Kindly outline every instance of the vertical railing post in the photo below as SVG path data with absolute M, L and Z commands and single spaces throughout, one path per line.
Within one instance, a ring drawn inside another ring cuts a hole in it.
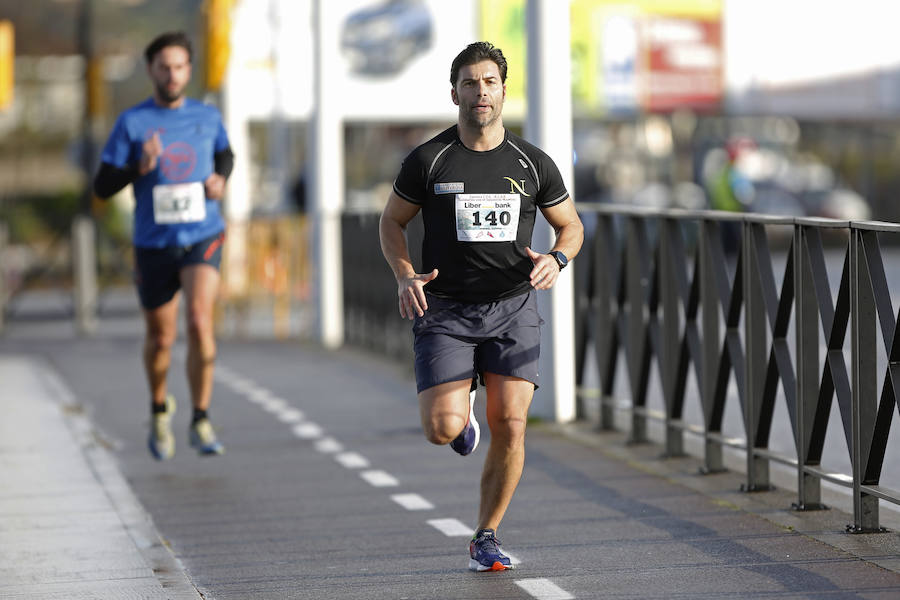
M 795 438 L 797 457 L 798 502 L 794 505 L 797 510 L 817 510 L 823 508 L 821 501 L 821 482 L 819 477 L 806 472 L 805 467 L 812 464 L 809 455 L 810 436 L 819 396 L 819 315 L 814 284 L 807 231 L 808 226 L 795 224 L 793 245 L 794 265 L 796 360 L 797 366 L 795 420 L 796 425 Z
M 618 354 L 618 296 L 621 291 L 616 289 L 617 274 L 624 268 L 618 258 L 618 243 L 612 214 L 598 213 L 593 261 L 595 273 L 597 308 L 597 337 L 596 352 L 601 392 L 597 429 L 607 431 L 615 429 L 614 421 L 613 398 L 614 380 Z
M 698 240 L 701 314 L 702 322 L 702 379 L 699 383 L 704 415 L 704 424 L 705 442 L 703 470 L 708 473 L 715 473 L 724 471 L 723 451 L 721 443 L 710 438 L 711 415 L 714 411 L 715 397 L 719 365 L 720 347 L 720 330 L 719 301 L 715 279 L 713 246 L 720 243 L 720 228 L 718 223 L 709 219 L 703 219 L 700 223 Z
M 660 218 L 659 273 L 659 286 L 663 309 L 661 357 L 659 361 L 666 412 L 665 455 L 671 457 L 684 456 L 683 429 L 675 422 L 681 419 L 676 387 L 677 383 L 680 342 L 679 338 L 680 324 L 678 293 L 678 285 L 676 280 L 674 260 L 674 236 L 680 235 L 678 222 L 672 218 Z
M 870 532 L 879 530 L 879 513 L 878 498 L 862 492 L 861 488 L 864 477 L 868 449 L 863 446 L 865 440 L 871 439 L 866 430 L 877 396 L 877 359 L 875 351 L 877 340 L 875 319 L 876 315 L 875 300 L 864 249 L 865 236 L 876 236 L 876 233 L 857 228 L 851 225 L 851 244 L 850 277 L 852 389 L 851 399 L 852 427 L 851 461 L 852 467 L 854 511 L 854 525 L 852 530 L 858 532 Z
M 643 256 L 646 250 L 641 243 L 642 238 L 640 229 L 644 226 L 642 217 L 630 216 L 627 220 L 626 254 L 625 261 L 627 272 L 626 278 L 627 308 L 627 339 L 625 343 L 633 407 L 646 407 L 645 397 L 642 391 L 646 389 L 645 373 L 642 367 L 645 341 L 645 310 L 647 278 L 642 265 Z M 633 410 L 630 443 L 647 443 L 647 417 L 641 410 Z
M 747 476 L 746 491 L 759 491 L 769 489 L 769 460 L 756 454 L 759 414 L 767 367 L 767 334 L 768 326 L 764 299 L 760 282 L 760 270 L 757 258 L 754 237 L 754 229 L 763 225 L 744 220 L 741 249 L 743 255 L 744 322 L 745 340 L 745 383 L 743 413 L 747 445 L 746 462 Z

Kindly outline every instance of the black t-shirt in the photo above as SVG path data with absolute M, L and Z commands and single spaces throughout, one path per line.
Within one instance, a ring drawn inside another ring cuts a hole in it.
M 425 290 L 434 295 L 472 303 L 490 302 L 528 292 L 531 288 L 529 277 L 533 265 L 524 248 L 530 246 L 537 207 L 550 207 L 567 200 L 568 194 L 557 167 L 543 151 L 508 131 L 499 147 L 483 152 L 469 150 L 459 139 L 455 125 L 413 150 L 404 161 L 393 188 L 400 197 L 421 207 L 424 226 L 422 256 L 424 273 L 439 269 L 438 277 L 427 284 Z

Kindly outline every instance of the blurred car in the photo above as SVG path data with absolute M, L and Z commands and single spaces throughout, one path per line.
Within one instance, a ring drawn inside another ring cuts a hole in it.
M 433 32 L 432 20 L 429 10 L 421 0 L 390 0 L 390 1 L 358 11 L 349 15 L 343 25 L 341 40 L 341 48 L 350 63 L 352 71 L 359 74 L 377 76 L 387 76 L 399 73 L 413 58 L 431 47 Z

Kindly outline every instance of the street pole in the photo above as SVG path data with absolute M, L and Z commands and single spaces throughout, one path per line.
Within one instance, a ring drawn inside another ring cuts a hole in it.
M 339 53 L 338 38 L 339 24 L 337 19 L 338 3 L 328 0 L 315 0 L 313 9 L 314 61 L 314 96 L 310 132 L 309 154 L 312 219 L 312 255 L 315 272 L 315 295 L 317 319 L 317 338 L 325 348 L 339 348 L 344 342 L 341 225 L 341 215 L 344 202 L 344 140 L 337 64 Z
M 524 136 L 546 152 L 558 166 L 569 193 L 573 194 L 573 158 L 570 57 L 570 13 L 568 0 L 527 0 L 527 111 Z M 541 336 L 541 354 L 539 366 L 541 386 L 535 395 L 533 413 L 556 422 L 570 422 L 576 417 L 575 388 L 574 298 L 573 267 L 563 271 L 551 291 L 538 293 L 539 310 L 545 321 Z M 542 217 L 535 224 L 533 247 L 537 252 L 547 252 L 551 247 L 555 238 L 552 228 Z
M 91 71 L 97 66 L 92 63 L 94 57 L 91 26 L 92 22 L 92 0 L 82 0 L 78 29 L 79 47 L 85 65 L 84 88 L 85 109 L 82 127 L 82 141 L 81 156 L 84 175 L 84 185 L 79 213 L 74 218 L 71 229 L 73 277 L 73 297 L 76 331 L 82 335 L 91 335 L 96 329 L 96 317 L 98 298 L 95 224 L 91 214 L 92 192 L 92 180 L 95 169 L 94 118 L 93 110 L 96 106 L 91 77 L 98 75 Z

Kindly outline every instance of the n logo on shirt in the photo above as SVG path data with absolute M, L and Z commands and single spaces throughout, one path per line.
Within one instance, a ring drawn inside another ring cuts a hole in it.
M 515 193 L 517 192 L 526 197 L 530 197 L 530 194 L 526 193 L 524 189 L 525 184 L 525 180 L 521 180 L 517 181 L 509 177 L 503 177 L 510 182 L 510 193 Z

